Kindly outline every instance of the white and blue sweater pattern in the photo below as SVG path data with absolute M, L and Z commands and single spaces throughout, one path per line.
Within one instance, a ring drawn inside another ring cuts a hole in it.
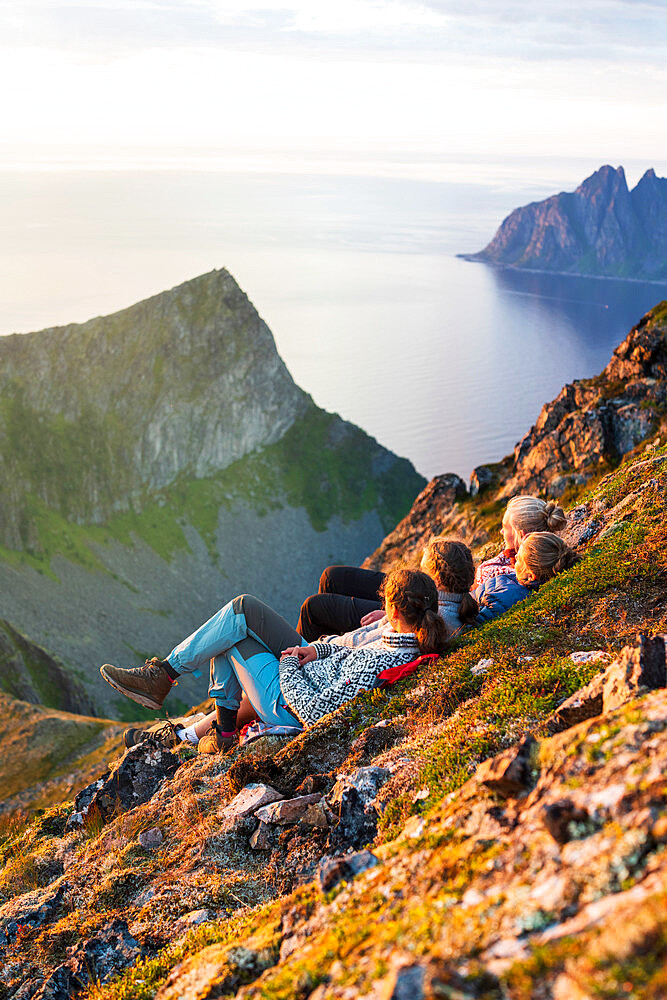
M 297 656 L 285 656 L 280 661 L 280 686 L 287 703 L 305 726 L 312 725 L 323 716 L 335 710 L 361 693 L 374 687 L 379 674 L 385 669 L 409 662 L 420 654 L 415 634 L 411 633 L 397 633 L 388 625 L 378 639 L 363 647 L 351 648 L 327 642 L 317 641 L 312 643 L 318 658 L 301 666 Z

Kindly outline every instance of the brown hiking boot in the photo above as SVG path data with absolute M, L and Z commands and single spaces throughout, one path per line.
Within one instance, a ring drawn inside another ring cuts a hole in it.
M 238 735 L 234 734 L 230 736 L 223 735 L 222 731 L 216 722 L 213 722 L 211 729 L 199 740 L 198 747 L 198 752 L 202 754 L 212 755 L 221 752 L 225 752 L 235 747 L 238 743 Z
M 152 739 L 156 740 L 166 748 L 171 749 L 181 745 L 183 741 L 178 737 L 178 729 L 183 729 L 183 726 L 174 726 L 170 720 L 166 720 L 143 730 L 136 728 L 130 728 L 126 730 L 123 735 L 124 746 L 129 749 L 148 739 Z
M 127 669 L 119 668 L 110 664 L 104 664 L 100 669 L 101 676 L 115 689 L 132 700 L 150 709 L 159 710 L 166 696 L 171 689 L 173 682 L 167 673 L 162 661 L 155 657 L 146 661 L 143 666 Z

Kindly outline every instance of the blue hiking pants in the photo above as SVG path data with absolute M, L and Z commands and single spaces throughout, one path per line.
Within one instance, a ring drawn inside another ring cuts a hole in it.
M 210 662 L 209 694 L 220 707 L 238 710 L 244 690 L 260 719 L 268 724 L 298 726 L 300 722 L 287 706 L 280 689 L 279 660 L 281 651 L 288 647 L 306 644 L 304 639 L 280 616 L 267 605 L 250 595 L 241 595 L 228 603 L 168 654 L 167 660 L 178 673 L 190 673 Z

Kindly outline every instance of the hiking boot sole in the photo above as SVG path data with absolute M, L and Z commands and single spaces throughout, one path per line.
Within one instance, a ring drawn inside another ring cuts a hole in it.
M 147 694 L 137 692 L 131 689 L 125 687 L 114 679 L 105 670 L 106 664 L 100 667 L 100 672 L 105 681 L 112 687 L 120 693 L 137 703 L 145 707 L 155 710 L 159 710 L 162 706 L 163 702 L 159 701 Z

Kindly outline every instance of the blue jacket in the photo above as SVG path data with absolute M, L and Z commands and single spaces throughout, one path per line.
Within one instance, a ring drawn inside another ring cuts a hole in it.
M 472 593 L 480 606 L 480 611 L 474 623 L 481 626 L 501 615 L 515 604 L 525 599 L 538 589 L 539 584 L 530 584 L 526 586 L 519 583 L 514 573 L 492 577 L 474 589 Z

